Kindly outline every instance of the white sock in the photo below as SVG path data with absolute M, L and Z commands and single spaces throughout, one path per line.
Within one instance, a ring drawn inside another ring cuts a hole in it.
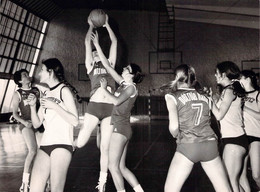
M 99 181 L 99 182 L 106 183 L 107 179 L 107 175 L 109 175 L 105 172 L 101 172 L 100 170 Z
M 126 192 L 125 189 L 124 190 L 116 191 L 119 192 Z
M 135 192 L 144 192 L 144 191 L 139 183 L 138 185 L 133 188 Z
M 22 182 L 25 183 L 29 183 L 29 179 L 30 175 L 29 173 L 23 173 L 23 175 Z

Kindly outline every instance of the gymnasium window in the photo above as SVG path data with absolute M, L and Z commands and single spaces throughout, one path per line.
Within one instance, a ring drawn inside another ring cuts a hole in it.
M 29 11 L 23 8 L 8 0 L 2 0 L 0 10 L 1 15 L 0 20 L 0 88 L 0 113 L 7 113 L 12 112 L 12 96 L 14 92 L 17 88 L 16 85 L 12 79 L 14 72 L 23 68 L 28 70 L 30 76 L 33 76 L 34 70 L 36 69 L 38 57 L 41 50 L 42 44 L 45 34 L 48 22 L 36 16 Z

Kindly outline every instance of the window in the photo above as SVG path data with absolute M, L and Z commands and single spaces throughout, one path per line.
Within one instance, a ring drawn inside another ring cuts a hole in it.
M 41 48 L 48 22 L 36 16 L 25 9 L 8 0 L 3 0 L 1 3 L 0 31 L 0 86 L 0 113 L 7 113 L 12 111 L 11 103 L 12 101 L 12 96 L 16 87 L 12 79 L 12 75 L 14 72 L 23 68 L 29 71 L 30 76 L 32 76 L 36 66 L 38 58 Z

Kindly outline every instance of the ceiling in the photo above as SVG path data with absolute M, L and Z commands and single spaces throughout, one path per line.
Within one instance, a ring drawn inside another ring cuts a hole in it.
M 107 10 L 139 10 L 154 11 L 158 11 L 162 5 L 163 6 L 165 7 L 165 0 L 51 0 L 54 2 L 59 6 L 65 9 L 72 9 L 70 8 L 76 9 L 80 9 L 85 8 L 90 9 L 101 8 Z
M 34 13 L 49 21 L 52 19 L 65 9 L 90 9 L 101 8 L 107 10 L 125 10 L 150 11 L 159 12 L 163 8 L 166 12 L 166 7 L 171 19 L 183 21 L 200 22 L 220 25 L 224 25 L 248 28 L 259 29 L 259 1 L 255 0 L 11 0 L 30 10 Z M 171 11 L 174 10 L 174 13 Z
M 175 15 L 175 20 L 198 22 L 215 24 L 232 26 L 248 28 L 259 29 L 259 1 L 253 0 L 166 0 L 166 4 L 168 8 L 174 5 Z

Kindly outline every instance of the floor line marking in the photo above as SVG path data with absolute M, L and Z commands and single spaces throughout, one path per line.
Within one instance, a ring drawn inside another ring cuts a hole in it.
M 137 168 L 143 160 L 145 156 L 149 153 L 151 149 L 157 141 L 161 135 L 162 134 L 161 130 L 160 132 L 156 138 L 151 144 L 141 158 L 137 163 L 135 167 L 133 168 L 134 170 L 137 169 Z

